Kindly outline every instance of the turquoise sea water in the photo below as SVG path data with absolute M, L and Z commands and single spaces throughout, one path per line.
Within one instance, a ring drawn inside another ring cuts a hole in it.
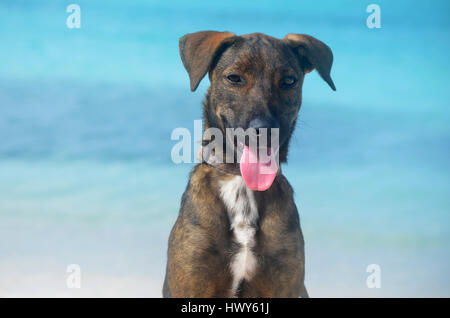
M 324 41 L 333 49 L 335 59 L 332 74 L 338 92 L 331 91 L 315 72 L 307 76 L 303 89 L 304 100 L 285 173 L 294 187 L 306 243 L 306 281 L 311 296 L 413 297 L 450 296 L 450 181 L 449 35 L 449 2 L 377 1 L 381 8 L 382 29 L 368 29 L 365 24 L 368 1 L 160 1 L 77 1 L 81 8 L 82 29 L 67 29 L 66 1 L 3 1 L 0 8 L 0 296 L 159 296 L 164 272 L 167 237 L 178 212 L 179 203 L 192 164 L 175 165 L 170 158 L 172 129 L 179 127 L 193 128 L 193 120 L 201 118 L 201 102 L 208 84 L 206 78 L 195 93 L 189 92 L 188 79 L 178 55 L 178 38 L 186 33 L 202 30 L 228 30 L 240 34 L 261 32 L 280 37 L 288 33 L 308 33 Z M 66 268 L 70 264 L 79 264 L 82 271 L 82 289 L 68 289 Z M 377 263 L 381 268 L 381 289 L 368 289 L 366 266 Z

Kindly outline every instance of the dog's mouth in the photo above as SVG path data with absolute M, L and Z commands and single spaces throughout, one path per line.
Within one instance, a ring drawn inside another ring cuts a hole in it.
M 202 141 L 203 146 L 201 152 L 201 156 L 204 161 L 211 165 L 223 168 L 229 165 L 233 165 L 232 172 L 236 174 L 237 164 L 239 165 L 239 171 L 247 187 L 256 191 L 264 191 L 270 188 L 274 181 L 279 170 L 280 165 L 279 160 L 279 153 L 280 149 L 278 131 L 269 138 L 264 134 L 254 133 L 256 134 L 245 134 L 241 135 L 234 130 L 230 135 L 227 130 L 225 133 L 224 145 L 218 149 L 214 147 L 210 147 L 211 139 L 207 137 Z
M 259 140 L 257 138 L 256 140 L 243 142 L 235 140 L 233 142 L 235 147 L 241 174 L 247 187 L 253 190 L 260 191 L 264 191 L 270 188 L 276 177 L 279 167 L 279 162 L 278 158 L 279 146 L 265 143 L 261 145 Z
M 279 164 L 275 157 L 275 152 L 269 147 L 265 149 L 261 149 L 250 147 L 245 144 L 240 161 L 240 168 L 241 174 L 245 183 L 251 190 L 264 191 L 270 188 L 277 174 Z

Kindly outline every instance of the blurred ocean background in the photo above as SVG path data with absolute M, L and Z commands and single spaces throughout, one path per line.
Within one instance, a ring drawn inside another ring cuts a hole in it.
M 37 1 L 0 0 L 0 296 L 120 296 L 159 297 L 165 270 L 167 239 L 178 212 L 181 196 L 193 164 L 172 164 L 170 134 L 175 127 L 193 128 L 193 120 L 201 118 L 201 102 L 209 83 L 206 77 L 195 94 L 189 91 L 188 77 L 178 56 L 178 40 L 183 34 L 203 30 L 226 30 L 241 34 L 259 31 L 279 38 L 288 33 L 307 33 L 325 42 L 333 49 L 335 59 L 332 74 L 338 92 L 331 91 L 315 72 L 306 77 L 303 92 L 304 100 L 285 173 L 294 188 L 306 244 L 306 283 L 311 297 L 450 297 L 450 109 L 449 100 L 450 1 L 375 1 L 381 8 L 382 29 L 368 29 L 366 7 L 373 1 L 198 1 L 76 0 L 81 8 L 81 29 L 66 28 L 68 1 Z M 366 266 L 377 263 L 381 269 L 381 289 L 368 289 Z M 68 264 L 79 264 L 81 268 L 81 289 L 67 289 Z

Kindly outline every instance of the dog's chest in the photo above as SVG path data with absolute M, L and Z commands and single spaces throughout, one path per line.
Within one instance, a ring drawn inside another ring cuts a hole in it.
M 239 245 L 239 249 L 237 253 L 233 255 L 230 264 L 230 269 L 233 276 L 232 287 L 230 292 L 231 296 L 235 296 L 239 285 L 242 280 L 251 280 L 257 266 L 257 260 L 253 252 L 253 248 L 255 244 L 256 227 L 258 218 L 258 211 L 253 191 L 246 187 L 241 176 L 235 176 L 231 180 L 222 182 L 220 189 L 221 197 L 227 209 L 228 215 L 233 233 L 233 240 Z

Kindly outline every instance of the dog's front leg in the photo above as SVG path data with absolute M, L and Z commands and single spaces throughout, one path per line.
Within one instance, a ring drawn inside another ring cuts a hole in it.
M 225 255 L 218 250 L 212 236 L 197 229 L 194 232 L 191 224 L 186 227 L 176 227 L 171 235 L 169 246 L 169 252 L 166 281 L 167 288 L 171 292 L 164 296 L 175 297 L 228 297 L 231 286 L 231 277 L 228 269 L 226 265 Z
M 179 216 L 169 238 L 168 258 L 166 280 L 163 295 L 167 297 L 229 297 L 232 279 L 229 267 L 229 253 L 228 238 L 227 223 L 226 215 L 210 210 L 213 205 L 196 204 L 190 195 L 185 197 Z

